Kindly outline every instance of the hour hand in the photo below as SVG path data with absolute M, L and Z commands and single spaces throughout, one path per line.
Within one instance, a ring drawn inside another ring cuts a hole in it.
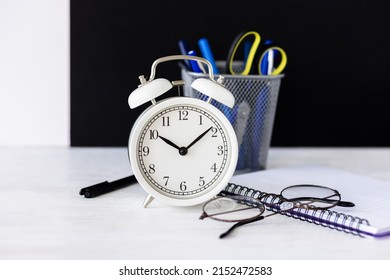
M 177 149 L 180 155 L 183 156 L 187 155 L 188 151 L 188 148 L 184 147 L 180 147 L 178 146 L 174 143 L 168 139 L 164 137 L 160 136 L 158 137 L 161 138 L 164 142 L 173 147 Z
M 173 147 L 177 149 L 177 150 L 181 150 L 179 149 L 181 148 L 174 143 L 168 139 L 164 137 L 160 136 L 158 137 L 161 138 L 164 142 Z

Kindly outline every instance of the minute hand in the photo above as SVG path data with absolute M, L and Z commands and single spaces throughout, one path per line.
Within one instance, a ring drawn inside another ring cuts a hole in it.
M 213 128 L 211 127 L 208 129 L 200 135 L 186 147 L 188 149 L 192 146 L 197 142 L 209 132 L 207 131 L 209 131 Z

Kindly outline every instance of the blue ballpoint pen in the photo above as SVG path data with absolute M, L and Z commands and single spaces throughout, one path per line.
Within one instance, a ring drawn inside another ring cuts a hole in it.
M 220 73 L 215 61 L 214 58 L 210 45 L 207 39 L 206 38 L 202 38 L 198 40 L 198 42 L 199 48 L 202 54 L 202 56 L 210 62 L 212 66 L 214 75 L 215 74 L 219 74 Z M 230 108 L 226 105 L 220 104 L 219 108 L 225 115 L 229 120 L 232 125 L 234 125 L 235 121 L 236 108 Z
M 193 60 L 189 60 L 191 67 L 193 72 L 202 73 L 202 72 L 205 73 L 204 69 L 204 67 L 202 71 L 203 64 L 202 66 L 202 64 L 198 64 L 198 62 Z M 188 51 L 187 55 L 193 56 L 197 56 L 197 54 L 195 50 L 191 50 L 189 51 Z
M 209 43 L 207 39 L 206 38 L 202 38 L 198 40 L 198 45 L 201 52 L 202 56 L 210 62 L 212 66 L 214 75 L 215 74 L 219 74 L 219 71 L 216 65 L 212 51 Z

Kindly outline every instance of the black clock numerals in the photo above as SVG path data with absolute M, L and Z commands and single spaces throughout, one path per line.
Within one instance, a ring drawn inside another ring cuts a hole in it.
M 170 176 L 169 178 L 169 176 L 164 176 L 163 178 L 164 182 L 164 186 L 167 186 L 169 181 Z
M 150 152 L 150 150 L 148 146 L 144 146 L 142 149 L 142 152 L 143 156 L 148 156 Z
M 147 171 L 151 174 L 154 174 L 156 172 L 155 168 L 155 164 L 149 164 L 149 170 Z
M 168 116 L 163 116 L 162 119 L 162 126 L 170 126 L 170 117 Z
M 199 125 L 203 125 L 203 116 L 201 115 L 199 115 Z
M 154 140 L 158 138 L 159 136 L 159 134 L 157 130 L 153 129 L 154 130 L 150 130 L 149 133 L 150 140 Z
M 182 110 L 178 111 L 179 115 L 179 120 L 188 120 L 188 116 L 189 112 L 186 110 Z
M 211 129 L 212 135 L 211 137 L 217 137 L 218 135 L 217 136 L 218 130 L 216 127 L 212 127 Z
M 181 181 L 179 187 L 180 190 L 182 191 L 186 191 L 187 189 L 187 181 Z M 205 178 L 204 176 L 200 176 L 199 179 L 199 187 L 205 186 L 206 182 L 204 178 Z M 169 185 L 170 176 L 163 176 L 164 185 L 165 187 Z M 154 166 L 153 168 L 155 168 Z
M 205 183 L 204 176 L 201 176 L 199 179 L 199 185 L 200 187 L 204 186 L 206 182 Z
M 230 153 L 227 134 L 224 128 L 212 114 L 199 108 L 185 105 L 187 106 L 173 106 L 156 113 L 144 127 L 138 143 L 138 164 L 142 166 L 142 171 L 145 178 L 151 186 L 161 193 L 172 197 L 189 198 L 200 196 L 215 185 L 225 173 Z M 186 168 L 191 168 L 192 172 L 187 172 Z
M 186 191 L 187 190 L 187 186 L 186 183 L 187 185 L 186 181 L 182 181 L 180 184 L 180 190 L 182 191 Z

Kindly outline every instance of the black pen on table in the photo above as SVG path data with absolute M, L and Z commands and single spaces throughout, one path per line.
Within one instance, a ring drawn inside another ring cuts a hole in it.
M 91 198 L 99 196 L 103 194 L 117 190 L 125 187 L 132 184 L 136 183 L 137 181 L 134 175 L 130 175 L 132 176 L 125 177 L 111 182 L 106 181 L 93 185 L 83 188 L 79 191 L 79 195 L 84 195 L 85 198 Z

